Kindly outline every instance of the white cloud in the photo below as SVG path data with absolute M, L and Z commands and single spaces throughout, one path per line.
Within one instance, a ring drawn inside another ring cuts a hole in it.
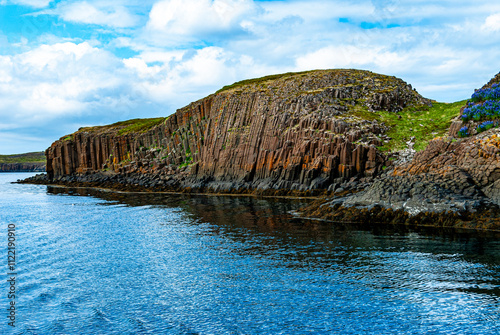
M 144 79 L 153 77 L 158 74 L 161 70 L 161 66 L 148 66 L 146 62 L 142 59 L 138 58 L 131 58 L 127 59 L 124 59 L 123 62 L 126 68 L 130 69 L 137 74 L 139 78 Z
M 86 24 L 92 24 L 119 28 L 132 27 L 137 25 L 139 21 L 138 17 L 130 13 L 126 7 L 121 5 L 109 4 L 101 2 L 90 3 L 86 1 L 80 1 L 78 2 L 73 2 L 63 3 L 55 9 L 41 12 L 37 14 L 52 14 L 59 15 L 64 21 Z
M 33 50 L 20 55 L 17 57 L 21 62 L 21 64 L 31 66 L 31 70 L 45 71 L 47 69 L 55 71 L 60 71 L 61 62 L 75 61 L 79 61 L 81 58 L 94 52 L 98 52 L 98 49 L 92 47 L 86 42 L 78 44 L 70 42 L 65 43 L 58 43 L 51 45 L 43 45 Z
M 96 92 L 114 87 L 119 85 L 112 74 L 117 68 L 119 60 L 107 52 L 90 46 L 87 42 L 77 44 L 68 42 L 51 45 L 43 45 L 28 52 L 13 56 L 4 56 L 0 58 L 0 73 L 8 73 L 5 78 L 11 78 L 1 86 L 0 95 L 3 105 L 0 109 L 0 114 L 4 120 L 15 119 L 25 123 L 47 121 L 72 113 L 84 113 L 87 107 L 91 113 L 92 105 L 100 99 Z M 9 107 L 5 109 L 5 105 L 16 106 L 16 113 L 12 114 Z
M 177 62 L 181 61 L 183 56 L 186 54 L 187 50 L 164 51 L 152 50 L 148 50 L 141 53 L 141 58 L 146 62 L 160 62 L 164 63 Z
M 495 14 L 488 16 L 485 22 L 482 26 L 482 29 L 486 31 L 495 32 L 500 30 L 500 13 L 496 13 L 498 14 Z
M 335 46 L 326 47 L 297 58 L 297 65 L 298 69 L 303 70 L 309 69 L 342 68 L 360 67 L 365 68 L 369 67 L 386 68 L 407 61 L 406 57 L 394 52 L 389 52 L 380 47 L 375 48 L 373 47 L 364 48 L 351 45 Z
M 255 10 L 256 7 L 252 0 L 163 0 L 154 5 L 149 15 L 149 21 L 146 29 L 153 33 L 158 33 L 162 34 L 171 40 L 179 39 L 179 37 L 191 39 L 194 37 L 201 37 L 223 32 L 229 32 L 233 30 L 243 29 L 241 24 L 243 19 Z
M 141 93 L 146 98 L 161 104 L 171 103 L 177 109 L 194 100 L 201 98 L 205 95 L 211 93 L 217 85 L 221 85 L 225 79 L 233 77 L 235 72 L 240 65 L 238 61 L 234 61 L 231 54 L 226 53 L 223 49 L 216 47 L 208 47 L 197 51 L 189 56 L 183 58 L 178 55 L 147 52 L 143 55 L 130 59 L 124 60 L 125 65 L 138 79 L 136 86 L 140 87 Z M 157 62 L 161 59 L 165 61 L 160 65 L 147 66 L 147 60 Z
M 12 72 L 11 70 L 13 65 L 11 60 L 10 57 L 4 56 L 0 56 L 0 83 L 7 83 L 11 81 L 12 81 Z

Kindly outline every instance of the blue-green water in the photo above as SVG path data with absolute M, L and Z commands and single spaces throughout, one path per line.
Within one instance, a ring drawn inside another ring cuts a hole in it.
M 369 228 L 298 221 L 286 213 L 302 205 L 296 201 L 232 197 L 130 194 L 85 190 L 71 190 L 9 183 L 30 174 L 0 174 L 0 244 L 3 278 L 7 277 L 7 226 L 16 225 L 16 328 L 8 326 L 9 287 L 5 279 L 0 289 L 0 333 L 5 334 L 386 334 L 496 334 L 500 332 L 500 236 L 494 234 L 462 233 L 428 230 L 424 231 L 398 227 Z

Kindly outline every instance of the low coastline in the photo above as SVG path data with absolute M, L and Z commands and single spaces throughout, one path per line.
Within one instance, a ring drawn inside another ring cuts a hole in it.
M 45 172 L 46 168 L 45 163 L 0 163 L 0 173 L 19 172 Z

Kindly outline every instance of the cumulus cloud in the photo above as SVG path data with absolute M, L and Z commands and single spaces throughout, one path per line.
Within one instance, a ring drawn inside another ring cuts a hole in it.
M 343 46 L 335 46 L 325 47 L 297 58 L 297 67 L 302 70 L 314 68 L 349 68 L 354 67 L 371 68 L 369 67 L 386 68 L 406 61 L 406 57 L 394 52 L 387 51 L 380 47 L 373 47 L 365 48 L 352 45 L 345 45 Z
M 260 67 L 249 56 L 242 56 L 228 52 L 219 47 L 208 47 L 181 55 L 173 53 L 146 52 L 136 57 L 124 60 L 124 65 L 136 75 L 137 81 L 136 86 L 140 88 L 144 97 L 159 104 L 168 104 L 173 107 L 172 111 L 202 97 L 211 93 L 222 86 L 239 80 L 238 73 L 245 73 L 250 76 L 268 73 L 269 69 Z M 154 64 L 148 65 L 149 61 Z
M 482 29 L 486 31 L 495 32 L 500 30 L 500 13 L 496 13 L 498 14 L 494 14 L 487 17 L 485 22 L 482 26 Z
M 236 80 L 236 73 L 241 73 L 250 65 L 254 65 L 251 59 L 230 53 L 218 47 L 209 47 L 189 52 L 173 52 L 147 51 L 135 57 L 121 59 L 109 52 L 85 42 L 80 43 L 66 42 L 43 45 L 26 52 L 10 56 L 0 56 L 0 121 L 0 138 L 5 137 L 10 133 L 15 132 L 26 138 L 38 129 L 45 129 L 46 143 L 37 143 L 42 148 L 47 147 L 53 140 L 86 125 L 104 124 L 135 117 L 167 116 L 179 108 L 212 92 L 219 87 Z M 263 75 L 266 70 L 260 70 Z
M 147 30 L 156 35 L 160 34 L 172 41 L 188 39 L 201 38 L 215 34 L 234 31 L 243 29 L 245 16 L 256 10 L 256 5 L 250 0 L 164 0 L 158 2 L 152 7 L 147 25 Z
M 1 138 L 7 138 L 14 132 L 23 138 L 39 133 L 40 137 L 45 137 L 45 142 L 37 142 L 38 150 L 48 146 L 55 138 L 74 131 L 81 126 L 128 118 L 129 114 L 136 105 L 131 104 L 131 100 L 142 98 L 133 96 L 132 89 L 134 83 L 130 81 L 130 74 L 120 59 L 109 52 L 92 46 L 86 42 L 79 43 L 67 42 L 40 46 L 29 51 L 15 55 L 0 57 L 0 102 Z M 143 100 L 138 105 L 148 105 Z M 25 143 L 25 145 L 32 147 L 34 143 Z M 2 146 L 11 145 L 5 141 Z
M 0 112 L 5 119 L 16 119 L 34 123 L 49 121 L 56 117 L 66 115 L 70 113 L 82 113 L 95 98 L 95 91 L 113 86 L 115 82 L 105 74 L 111 70 L 105 70 L 110 66 L 115 67 L 117 62 L 112 54 L 93 47 L 86 42 L 78 44 L 68 42 L 51 45 L 43 45 L 30 51 L 13 56 L 3 56 L 1 62 L 2 70 L 9 73 L 5 78 L 10 78 L 3 87 L 2 92 L 7 92 L 1 99 L 17 106 L 17 112 L 11 115 L 7 109 L 2 108 Z

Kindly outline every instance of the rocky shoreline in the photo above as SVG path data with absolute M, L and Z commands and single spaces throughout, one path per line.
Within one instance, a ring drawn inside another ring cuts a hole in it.
M 178 174 L 174 178 L 155 174 L 137 173 L 121 174 L 107 171 L 105 172 L 95 172 L 83 174 L 75 174 L 51 179 L 47 174 L 39 174 L 32 177 L 17 181 L 17 183 L 26 184 L 56 185 L 70 187 L 84 187 L 105 188 L 118 191 L 135 192 L 159 192 L 205 194 L 269 196 L 298 197 L 322 197 L 335 194 L 334 192 L 323 189 L 297 190 L 273 188 L 268 185 L 273 185 L 273 181 L 261 181 L 257 189 L 250 183 L 231 181 L 224 182 L 218 181 L 203 180 L 191 178 L 187 175 L 183 178 L 178 178 Z M 342 191 L 345 189 L 339 188 L 337 194 L 346 193 L 362 189 L 363 184 L 355 182 L 343 184 L 351 191 Z
M 500 105 L 500 74 L 473 95 L 470 101 L 457 103 L 458 110 L 447 116 L 429 100 L 422 97 L 409 85 L 399 79 L 358 70 L 325 70 L 266 77 L 241 84 L 237 83 L 181 109 L 170 117 L 151 120 L 132 120 L 107 126 L 84 128 L 57 141 L 46 151 L 47 173 L 19 182 L 77 187 L 96 187 L 127 191 L 232 194 L 250 194 L 260 196 L 304 196 L 320 198 L 301 212 L 304 217 L 313 217 L 336 222 L 379 222 L 496 230 L 500 229 L 500 110 L 491 109 Z M 441 137 L 421 139 L 411 135 L 429 136 L 424 132 L 414 132 L 415 125 L 438 135 L 438 122 L 432 118 L 441 118 L 444 125 Z M 391 127 L 381 120 L 397 120 Z M 414 149 L 415 142 L 420 143 L 420 152 Z M 390 131 L 401 143 L 388 136 Z
M 242 195 L 274 197 L 305 197 L 314 200 L 311 204 L 295 213 L 300 217 L 319 219 L 334 223 L 352 223 L 361 222 L 371 224 L 392 224 L 500 231 L 500 207 L 487 198 L 476 193 L 469 196 L 451 191 L 438 182 L 428 183 L 417 181 L 413 188 L 402 177 L 391 177 L 392 171 L 371 182 L 347 182 L 339 186 L 336 191 L 314 190 L 301 191 L 285 189 L 254 189 L 240 183 L 192 183 L 188 180 L 166 180 L 157 175 L 141 174 L 133 174 L 125 175 L 107 172 L 99 172 L 61 177 L 52 181 L 47 174 L 40 174 L 17 182 L 21 183 L 107 189 L 123 192 L 153 192 L 226 195 Z M 383 186 L 392 185 L 397 195 L 381 201 L 390 191 L 374 194 L 374 190 L 384 190 Z M 404 201 L 402 194 L 409 193 L 413 195 Z M 454 183 L 448 179 L 447 183 Z

